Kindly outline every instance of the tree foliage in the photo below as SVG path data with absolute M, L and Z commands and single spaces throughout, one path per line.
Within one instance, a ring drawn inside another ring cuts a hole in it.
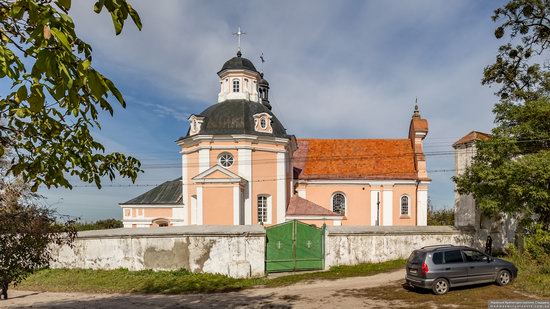
M 512 0 L 503 7 L 496 10 L 493 19 L 501 24 L 496 28 L 495 35 L 498 39 L 508 38 L 508 43 L 503 44 L 498 51 L 495 63 L 485 67 L 482 84 L 500 87 L 496 93 L 500 99 L 494 108 L 496 126 L 492 131 L 492 139 L 476 142 L 477 152 L 471 165 L 461 177 L 454 177 L 459 193 L 472 193 L 477 204 L 483 211 L 491 213 L 501 212 L 520 213 L 526 221 L 540 221 L 546 228 L 550 227 L 550 75 L 548 59 L 548 49 L 550 42 L 550 0 Z
M 76 35 L 73 21 L 69 14 L 72 0 L 0 0 L 0 78 L 12 87 L 8 90 L 3 89 L 0 95 L 0 157 L 4 155 L 5 149 L 13 149 L 14 155 L 8 172 L 31 184 L 34 192 L 40 185 L 71 188 L 67 176 L 74 176 L 83 181 L 101 186 L 101 178 L 105 176 L 112 180 L 117 174 L 135 180 L 140 170 L 140 164 L 137 159 L 118 153 L 105 153 L 105 149 L 92 135 L 91 129 L 101 127 L 98 118 L 101 112 L 108 112 L 112 116 L 114 103 L 125 107 L 124 97 L 112 82 L 93 67 L 92 47 Z M 93 8 L 96 13 L 106 10 L 110 13 L 116 34 L 121 33 L 125 20 L 130 19 L 141 30 L 141 23 L 139 15 L 126 0 L 98 0 Z
M 83 223 L 77 222 L 75 226 L 76 230 L 79 231 L 96 230 L 109 229 L 122 228 L 124 223 L 120 220 L 114 219 L 110 218 L 112 219 L 106 219 L 100 220 L 93 222 L 87 222 Z
M 18 178 L 1 178 L 0 183 L 0 281 L 5 289 L 10 282 L 17 284 L 37 269 L 48 266 L 52 258 L 52 244 L 58 245 L 71 244 L 76 234 L 76 229 L 72 220 L 64 220 L 53 210 L 40 204 L 40 197 L 30 191 L 30 187 Z M 8 166 L 3 160 L 0 164 L 0 172 Z

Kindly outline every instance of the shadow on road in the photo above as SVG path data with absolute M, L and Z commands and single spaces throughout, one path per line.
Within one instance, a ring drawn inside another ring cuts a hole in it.
M 17 296 L 19 298 L 33 296 L 22 302 L 17 301 L 12 304 L 9 299 L 4 304 L 0 300 L 0 308 L 4 305 L 13 306 L 19 308 L 131 308 L 215 308 L 219 307 L 228 308 L 292 308 L 294 303 L 301 298 L 297 296 L 278 297 L 273 294 L 254 296 L 250 296 L 242 293 L 197 294 L 179 295 L 138 295 L 134 294 L 122 295 L 103 295 L 88 297 L 80 300 L 70 299 L 41 299 L 35 293 Z

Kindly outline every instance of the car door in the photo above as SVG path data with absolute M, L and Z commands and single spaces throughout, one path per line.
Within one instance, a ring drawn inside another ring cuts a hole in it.
M 494 281 L 496 274 L 496 269 L 492 260 L 486 255 L 476 250 L 470 249 L 464 249 L 462 251 L 464 255 L 464 259 L 467 266 L 468 272 L 468 283 L 477 283 Z
M 452 250 L 444 251 L 444 257 L 443 270 L 442 275 L 449 279 L 451 286 L 461 285 L 467 283 L 468 274 L 466 264 L 464 261 L 461 250 L 459 249 Z

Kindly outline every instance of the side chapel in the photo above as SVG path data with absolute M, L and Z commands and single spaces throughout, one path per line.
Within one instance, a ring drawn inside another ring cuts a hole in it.
M 410 120 L 408 136 L 398 139 L 301 139 L 289 134 L 274 112 L 269 97 L 269 83 L 249 59 L 244 58 L 239 48 L 237 55 L 225 62 L 218 73 L 220 85 L 217 102 L 201 112 L 189 117 L 189 128 L 186 134 L 177 140 L 181 156 L 181 178 L 168 181 L 120 205 L 122 209 L 124 227 L 143 227 L 197 225 L 248 225 L 255 224 L 272 225 L 295 219 L 315 225 L 397 225 L 420 226 L 427 225 L 428 178 L 423 143 L 428 131 L 428 121 L 422 118 L 417 105 Z

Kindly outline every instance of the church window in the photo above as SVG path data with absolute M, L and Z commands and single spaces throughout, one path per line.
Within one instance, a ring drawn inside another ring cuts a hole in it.
M 233 82 L 233 92 L 240 92 L 240 83 L 238 79 L 234 79 Z
M 258 223 L 262 224 L 265 223 L 270 223 L 269 216 L 269 196 L 265 195 L 258 195 L 257 201 L 257 205 Z
M 340 215 L 345 215 L 346 201 L 344 194 L 340 193 L 334 193 L 332 197 L 332 206 L 333 212 L 334 212 Z
M 218 162 L 222 167 L 227 168 L 231 167 L 233 165 L 234 159 L 232 154 L 228 153 L 222 153 L 218 158 Z
M 402 196 L 401 199 L 401 215 L 409 215 L 409 197 L 407 196 Z
M 260 121 L 260 125 L 262 129 L 266 129 L 267 127 L 267 121 L 265 117 L 262 117 Z

